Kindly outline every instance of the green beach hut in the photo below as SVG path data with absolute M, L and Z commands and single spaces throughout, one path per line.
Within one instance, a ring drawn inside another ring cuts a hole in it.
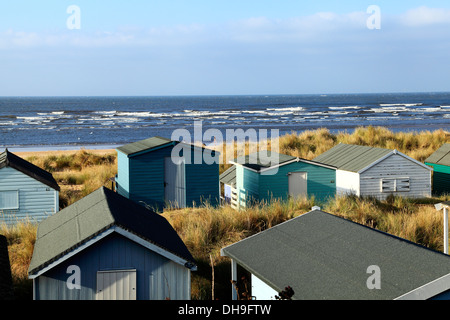
M 261 151 L 243 157 L 239 157 L 231 162 L 235 167 L 235 190 L 237 197 L 237 207 L 243 207 L 252 202 L 270 202 L 275 199 L 285 200 L 291 197 L 314 197 L 319 201 L 325 201 L 329 198 L 335 196 L 336 190 L 336 168 L 331 166 L 283 154 L 272 152 Z M 261 160 L 269 158 L 278 160 L 271 163 Z
M 442 146 L 435 152 L 429 157 L 425 160 L 425 164 L 433 168 L 434 169 L 433 176 L 433 181 L 432 186 L 433 190 L 433 194 L 438 195 L 446 194 L 450 193 L 450 142 Z
M 127 198 L 155 210 L 160 210 L 168 206 L 181 208 L 194 206 L 207 202 L 213 206 L 220 204 L 219 181 L 219 166 L 217 162 L 209 164 L 204 156 L 207 151 L 214 157 L 218 154 L 215 151 L 192 145 L 160 137 L 153 137 L 147 139 L 128 144 L 117 148 L 118 158 L 118 173 L 115 179 L 116 191 Z M 178 151 L 174 151 L 175 147 Z

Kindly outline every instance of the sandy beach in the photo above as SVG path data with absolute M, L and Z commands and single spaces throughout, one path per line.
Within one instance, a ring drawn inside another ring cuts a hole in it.
M 26 158 L 32 156 L 46 156 L 57 155 L 55 156 L 66 155 L 74 154 L 80 150 L 84 150 L 89 153 L 100 155 L 111 154 L 115 154 L 117 150 L 113 149 L 89 149 L 79 148 L 77 149 L 73 148 L 75 149 L 65 150 L 46 150 L 32 151 L 34 150 L 26 151 L 17 151 L 11 150 L 13 153 L 23 158 Z

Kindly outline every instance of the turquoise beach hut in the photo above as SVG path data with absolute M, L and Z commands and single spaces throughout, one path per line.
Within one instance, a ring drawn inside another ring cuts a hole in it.
M 192 145 L 159 137 L 153 137 L 144 140 L 128 144 L 117 148 L 118 156 L 118 173 L 115 179 L 116 191 L 127 198 L 155 210 L 160 210 L 168 206 L 182 208 L 201 204 L 207 202 L 214 206 L 220 203 L 219 182 L 219 165 L 217 160 L 211 165 L 204 155 L 208 153 L 208 159 L 219 156 L 215 151 Z M 176 157 L 172 154 L 175 147 L 178 151 L 174 152 Z
M 425 164 L 433 168 L 433 185 L 432 183 L 433 190 L 433 194 L 437 195 L 450 194 L 450 143 L 448 143 L 443 145 L 435 152 L 429 157 L 425 160 Z
M 238 158 L 232 162 L 235 167 L 235 179 L 236 207 L 242 207 L 251 201 L 264 202 L 270 202 L 274 199 L 286 200 L 290 197 L 313 197 L 320 202 L 326 201 L 329 197 L 334 197 L 336 193 L 336 168 L 326 165 L 288 155 L 268 152 L 268 154 L 263 155 L 259 152 L 247 156 Z M 274 163 L 266 164 L 262 157 L 268 157 L 272 159 L 279 159 Z

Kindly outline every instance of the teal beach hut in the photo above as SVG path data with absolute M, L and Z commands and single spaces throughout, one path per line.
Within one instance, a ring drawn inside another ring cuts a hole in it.
M 200 204 L 207 202 L 214 206 L 220 203 L 219 184 L 219 165 L 217 160 L 211 164 L 210 158 L 219 156 L 215 151 L 192 145 L 159 137 L 154 137 L 129 144 L 117 148 L 118 158 L 118 171 L 115 181 L 116 192 L 129 199 L 155 210 L 160 210 L 168 206 L 182 208 Z
M 333 166 L 326 165 L 287 155 L 268 152 L 268 155 L 263 155 L 259 152 L 247 156 L 238 158 L 232 162 L 235 166 L 236 177 L 235 179 L 237 199 L 236 206 L 241 207 L 252 201 L 263 202 L 269 202 L 275 199 L 285 200 L 291 197 L 313 197 L 320 202 L 326 201 L 329 197 L 334 197 L 336 193 L 336 170 Z M 263 157 L 267 157 L 278 160 L 274 162 L 266 164 Z
M 442 146 L 428 158 L 425 160 L 425 164 L 433 168 L 433 177 L 432 190 L 434 195 L 450 194 L 450 142 Z

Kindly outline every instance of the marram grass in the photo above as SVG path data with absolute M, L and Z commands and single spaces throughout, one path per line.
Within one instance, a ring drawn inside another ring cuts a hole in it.
M 180 210 L 166 210 L 162 214 L 172 225 L 186 244 L 198 263 L 198 271 L 192 274 L 192 299 L 212 299 L 214 288 L 214 297 L 220 299 L 228 299 L 230 294 L 230 267 L 228 259 L 220 256 L 220 249 L 244 238 L 310 211 L 316 203 L 314 199 L 298 199 L 286 201 L 275 201 L 270 204 L 264 203 L 239 211 L 226 207 L 215 208 L 205 204 Z M 443 238 L 442 215 L 434 209 L 433 203 L 450 200 L 449 195 L 434 199 L 411 200 L 397 197 L 392 197 L 384 201 L 369 198 L 347 197 L 337 197 L 324 204 L 319 204 L 322 210 L 406 239 L 438 251 L 443 249 Z M 348 143 L 396 149 L 420 161 L 425 159 L 445 143 L 450 143 L 450 133 L 443 130 L 405 133 L 394 133 L 385 128 L 377 127 L 358 128 L 352 133 L 331 134 L 326 128 L 283 135 L 279 140 L 279 152 L 307 159 L 312 159 L 339 143 Z M 27 160 L 51 172 L 61 187 L 60 198 L 61 208 L 73 203 L 102 186 L 111 187 L 110 179 L 117 174 L 117 163 L 116 154 L 99 155 L 82 150 L 69 155 L 53 156 L 32 156 Z M 17 299 L 31 298 L 31 282 L 28 278 L 27 271 L 32 254 L 37 226 L 31 223 L 20 223 L 14 227 L 0 226 L 0 233 L 7 237 L 15 290 Z M 248 153 L 257 150 L 258 146 L 247 144 L 240 152 Z M 218 146 L 230 154 L 239 152 L 231 146 Z M 224 163 L 220 167 L 220 172 L 224 171 L 229 165 Z M 270 149 L 272 145 L 268 141 L 264 147 Z M 214 271 L 214 287 L 212 281 Z

